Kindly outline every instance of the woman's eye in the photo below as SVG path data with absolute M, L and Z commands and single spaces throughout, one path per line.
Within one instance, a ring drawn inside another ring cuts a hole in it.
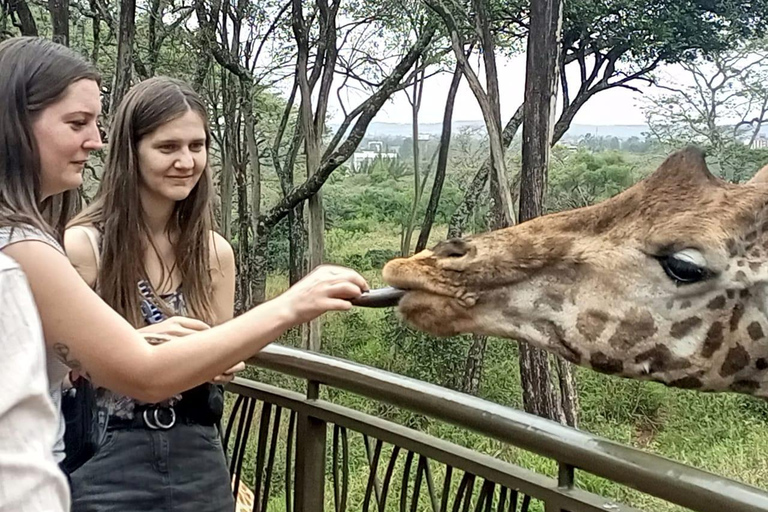
M 88 125 L 87 121 L 81 120 L 77 120 L 73 121 L 68 122 L 73 128 L 76 132 L 77 131 L 81 130 Z
M 203 150 L 205 146 L 202 144 L 194 144 L 190 146 L 190 150 L 194 152 L 199 152 Z
M 689 284 L 702 281 L 710 277 L 712 273 L 703 265 L 703 256 L 698 251 L 686 250 L 671 255 L 659 257 L 658 260 L 667 276 L 678 284 Z

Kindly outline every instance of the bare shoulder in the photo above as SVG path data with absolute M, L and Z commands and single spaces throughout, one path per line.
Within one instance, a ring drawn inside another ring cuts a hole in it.
M 230 243 L 221 235 L 214 231 L 210 231 L 210 247 L 211 255 L 210 262 L 212 270 L 217 270 L 220 272 L 230 272 L 234 270 L 235 264 L 235 259 L 234 252 Z
M 69 260 L 90 287 L 94 285 L 98 274 L 98 262 L 94 243 L 98 236 L 97 230 L 91 226 L 73 226 L 66 230 L 64 236 L 64 247 Z

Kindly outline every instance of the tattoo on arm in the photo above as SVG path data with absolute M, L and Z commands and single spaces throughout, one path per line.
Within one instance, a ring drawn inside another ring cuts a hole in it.
M 71 369 L 77 371 L 82 376 L 89 380 L 90 380 L 90 376 L 84 369 L 82 364 L 79 360 L 72 357 L 71 356 L 69 347 L 65 344 L 61 343 L 55 343 L 53 347 L 53 351 L 60 360 Z

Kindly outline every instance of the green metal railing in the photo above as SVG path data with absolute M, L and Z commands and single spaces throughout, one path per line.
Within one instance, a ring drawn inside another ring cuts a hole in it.
M 546 511 L 630 512 L 636 509 L 574 487 L 578 470 L 588 472 L 695 511 L 706 512 L 747 512 L 768 511 L 768 492 L 632 448 L 507 407 L 441 387 L 333 357 L 273 344 L 249 363 L 308 381 L 306 394 L 238 378 L 227 389 L 239 396 L 225 428 L 234 479 L 242 479 L 244 460 L 251 459 L 253 467 L 254 510 L 265 510 L 275 494 L 272 484 L 276 461 L 280 461 L 286 512 L 312 512 L 323 510 L 326 502 L 326 477 L 330 480 L 334 510 L 352 510 L 349 500 L 349 458 L 351 437 L 361 439 L 367 459 L 368 478 L 361 510 L 384 510 L 396 503 L 390 494 L 399 492 L 396 510 L 470 511 L 527 511 L 533 502 L 541 502 Z M 554 460 L 559 468 L 557 480 L 394 423 L 317 398 L 321 385 L 343 390 L 453 424 Z M 251 439 L 253 421 L 259 422 L 256 440 Z M 282 457 L 276 456 L 281 439 L 284 445 Z M 255 452 L 247 456 L 246 447 L 255 445 Z M 442 476 L 442 483 L 435 482 L 438 471 Z

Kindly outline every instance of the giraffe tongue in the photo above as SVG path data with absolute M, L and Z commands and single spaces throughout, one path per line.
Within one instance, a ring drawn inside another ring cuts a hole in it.
M 399 301 L 405 293 L 405 290 L 392 287 L 384 287 L 382 288 L 374 289 L 364 292 L 359 298 L 350 300 L 354 306 L 377 308 L 392 307 L 397 305 Z

